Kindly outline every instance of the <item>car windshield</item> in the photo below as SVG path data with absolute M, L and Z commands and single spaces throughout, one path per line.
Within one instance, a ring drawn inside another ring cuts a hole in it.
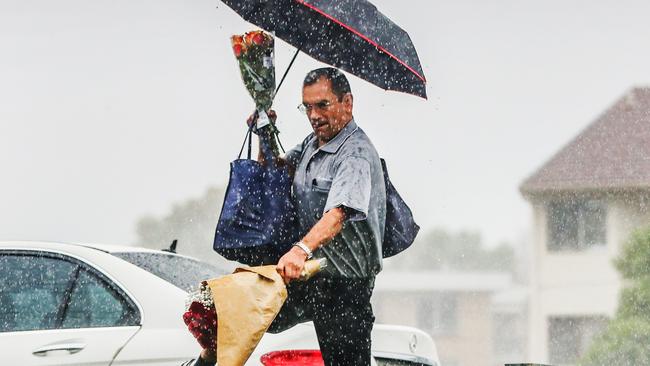
M 230 273 L 227 269 L 186 257 L 172 254 L 148 252 L 114 252 L 113 255 L 139 267 L 161 278 L 187 292 L 197 288 L 199 283 L 204 280 Z

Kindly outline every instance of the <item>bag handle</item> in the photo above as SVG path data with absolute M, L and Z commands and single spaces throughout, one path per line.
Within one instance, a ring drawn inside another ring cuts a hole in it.
M 252 148 L 252 131 L 255 124 L 251 124 L 248 129 L 243 142 L 239 153 L 236 159 L 240 159 L 247 141 L 248 141 L 247 158 L 247 159 L 251 160 Z
M 279 146 L 283 154 L 287 153 L 286 152 L 280 140 L 279 135 L 279 130 L 276 128 L 274 123 L 272 123 L 274 135 Z
M 247 131 L 239 153 L 237 159 L 241 159 L 241 156 L 243 152 L 247 142 L 248 142 L 247 159 L 251 160 L 252 150 L 252 136 L 253 130 L 256 124 L 252 122 Z M 271 131 L 271 138 L 274 138 L 278 144 L 282 152 L 283 153 L 287 153 L 286 152 L 280 140 L 279 136 L 279 132 L 272 121 L 270 125 Z M 257 111 L 253 114 L 257 117 Z
M 270 125 L 272 130 L 271 131 L 272 135 L 271 138 L 274 138 L 281 150 L 283 154 L 286 153 L 286 152 L 280 140 L 279 135 L 279 131 L 276 127 L 274 122 L 271 121 Z
M 280 140 L 279 136 L 279 132 L 274 123 L 270 122 L 271 123 L 263 128 L 270 128 L 268 139 L 266 137 L 261 139 L 260 143 L 264 145 L 259 146 L 266 160 L 272 160 L 276 158 L 273 152 L 273 142 L 277 143 L 277 146 L 281 149 L 282 153 L 286 153 L 286 152 Z

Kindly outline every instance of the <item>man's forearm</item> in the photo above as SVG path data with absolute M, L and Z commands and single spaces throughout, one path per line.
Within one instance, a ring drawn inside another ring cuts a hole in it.
M 273 127 L 272 125 L 268 125 L 258 130 L 259 144 L 258 162 L 265 163 L 265 151 L 270 152 L 272 156 L 276 159 L 280 159 L 279 149 L 276 140 L 272 131 Z
M 299 278 L 304 267 L 305 260 L 309 258 L 309 252 L 313 252 L 327 243 L 342 230 L 345 214 L 343 208 L 334 208 L 323 215 L 323 216 L 311 229 L 301 241 L 307 248 L 298 245 L 294 246 L 285 254 L 280 259 L 276 267 L 276 269 L 287 283 Z
M 301 241 L 312 251 L 313 251 L 325 245 L 341 232 L 345 218 L 345 211 L 341 206 L 327 211 L 320 220 L 315 224 Z
M 267 126 L 258 131 L 260 149 L 259 150 L 257 161 L 263 165 L 266 163 L 265 152 L 269 152 L 277 166 L 283 167 L 287 167 L 289 175 L 293 178 L 295 171 L 295 167 L 286 159 L 280 156 L 277 141 L 273 134 L 271 125 Z

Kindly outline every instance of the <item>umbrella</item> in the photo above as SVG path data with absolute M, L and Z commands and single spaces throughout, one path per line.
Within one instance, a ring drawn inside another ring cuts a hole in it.
M 221 0 L 246 20 L 274 34 L 303 52 L 320 61 L 344 70 L 384 89 L 404 92 L 426 98 L 426 81 L 416 51 L 408 34 L 384 15 L 372 4 L 365 0 Z

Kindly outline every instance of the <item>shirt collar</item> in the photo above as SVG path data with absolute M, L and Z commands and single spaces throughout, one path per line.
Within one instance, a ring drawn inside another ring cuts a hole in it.
M 337 152 L 345 141 L 358 129 L 358 127 L 353 118 L 337 135 L 320 148 L 322 151 L 333 154 Z

